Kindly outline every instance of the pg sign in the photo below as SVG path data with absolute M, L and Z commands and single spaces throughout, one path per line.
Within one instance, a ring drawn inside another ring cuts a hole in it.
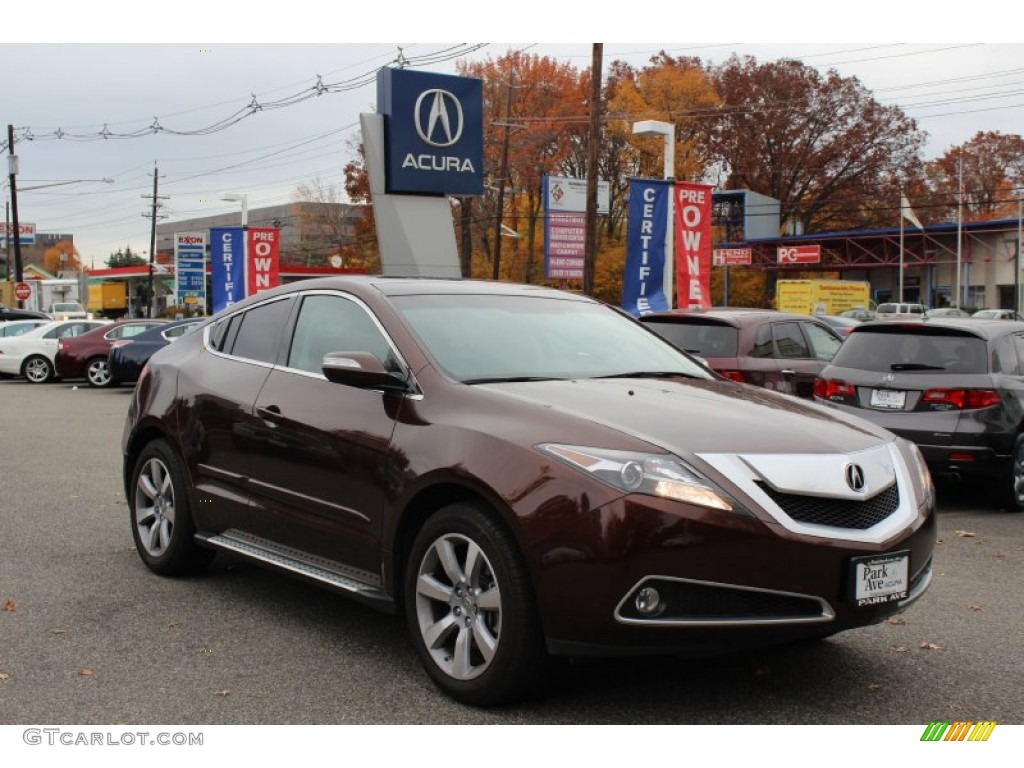
M 782 265 L 799 264 L 818 264 L 821 260 L 821 256 L 820 245 L 810 245 L 808 246 L 800 246 L 778 247 L 777 252 L 778 264 Z
M 483 105 L 482 80 L 401 69 L 386 68 L 379 71 L 377 83 L 378 110 L 384 117 L 385 145 L 385 184 L 387 194 L 409 194 L 479 196 L 483 194 Z

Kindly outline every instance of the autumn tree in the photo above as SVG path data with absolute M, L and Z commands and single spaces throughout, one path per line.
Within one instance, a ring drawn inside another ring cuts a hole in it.
M 55 275 L 62 271 L 81 271 L 82 266 L 79 253 L 72 242 L 67 240 L 59 240 L 44 252 L 42 263 L 42 267 L 48 272 Z
M 962 216 L 966 221 L 1016 217 L 1018 191 L 1024 182 L 1024 139 L 1020 135 L 978 131 L 973 138 L 961 145 L 949 148 L 941 157 L 925 164 L 931 192 L 921 207 L 925 208 L 928 220 L 956 220 L 961 173 L 961 160 L 964 195 Z
M 782 221 L 792 220 L 809 232 L 872 226 L 892 226 L 897 222 L 899 191 L 906 179 L 920 173 L 920 154 L 926 135 L 896 106 L 882 106 L 856 78 L 844 78 L 832 69 L 825 74 L 794 59 L 759 64 L 754 58 L 733 56 L 720 66 L 709 67 L 709 73 L 723 102 L 710 130 L 711 152 L 722 163 L 723 175 L 718 186 L 727 189 L 745 188 L 780 200 Z
M 329 184 L 317 177 L 311 181 L 300 183 L 293 194 L 293 210 L 301 227 L 302 235 L 298 253 L 291 256 L 307 266 L 325 265 L 331 256 L 338 255 L 344 260 L 346 249 L 353 239 L 354 219 L 360 214 L 345 199 L 340 185 Z M 356 266 L 347 262 L 345 266 Z
M 344 166 L 345 191 L 352 203 L 362 206 L 362 215 L 353 222 L 351 241 L 343 247 L 342 256 L 346 265 L 363 268 L 374 274 L 381 272 L 381 265 L 375 218 L 374 214 L 364 147 L 361 143 L 355 142 L 350 145 L 355 154 L 354 158 Z

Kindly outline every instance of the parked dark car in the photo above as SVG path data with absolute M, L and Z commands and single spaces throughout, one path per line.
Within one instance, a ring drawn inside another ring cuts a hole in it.
M 361 276 L 305 280 L 245 299 L 152 356 L 133 391 L 124 434 L 124 484 L 136 548 L 149 569 L 166 576 L 196 572 L 222 550 L 337 590 L 378 608 L 403 613 L 423 667 L 440 688 L 461 701 L 482 706 L 525 696 L 544 678 L 547 655 L 717 652 L 817 637 L 881 621 L 918 598 L 930 583 L 936 529 L 930 476 L 914 445 L 862 420 L 768 391 L 723 380 L 616 310 L 585 297 L 530 285 Z
M 678 348 L 701 356 L 713 370 L 729 379 L 811 399 L 814 380 L 826 364 L 831 361 L 842 343 L 839 333 L 822 321 L 811 316 L 764 309 L 710 308 L 651 313 L 638 318 L 641 322 Z
M 949 318 L 932 318 L 923 323 L 890 321 L 867 324 L 854 330 L 815 385 L 816 400 L 846 413 L 866 418 L 918 444 L 933 473 L 956 478 L 979 477 L 991 480 L 983 487 L 993 492 L 996 503 L 1013 511 L 1024 510 L 1024 345 L 1024 323 L 1011 321 Z
M 827 324 L 844 337 L 849 334 L 851 330 L 865 321 L 854 318 L 835 315 L 815 315 L 815 318 Z
M 135 382 L 146 363 L 155 352 L 178 338 L 190 332 L 205 322 L 208 318 L 198 318 L 169 322 L 158 327 L 150 328 L 135 336 L 114 341 L 108 355 L 108 369 L 110 377 L 110 386 L 116 386 L 123 383 Z
M 42 319 L 48 321 L 53 320 L 50 316 L 44 313 L 32 310 L 13 308 L 2 305 L 0 305 L 0 322 L 6 322 L 14 320 Z
M 130 338 L 152 328 L 164 325 L 167 321 L 155 319 L 134 319 L 118 321 L 73 338 L 62 339 L 59 343 L 54 362 L 57 376 L 68 379 L 85 378 L 91 387 L 105 387 L 110 385 L 111 381 L 108 365 L 108 355 L 112 344 L 119 340 Z

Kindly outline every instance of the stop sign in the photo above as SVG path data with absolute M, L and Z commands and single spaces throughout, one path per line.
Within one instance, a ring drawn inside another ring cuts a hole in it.
M 25 301 L 29 299 L 33 293 L 30 285 L 24 282 L 20 282 L 15 285 L 15 297 L 20 301 Z

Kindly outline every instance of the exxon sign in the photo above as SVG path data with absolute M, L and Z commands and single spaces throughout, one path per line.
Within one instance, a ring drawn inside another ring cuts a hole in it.
M 385 156 L 386 192 L 390 194 L 444 194 L 458 196 L 479 196 L 483 194 L 483 110 L 482 80 L 401 69 L 384 68 L 378 72 L 378 111 L 384 115 L 386 152 Z

